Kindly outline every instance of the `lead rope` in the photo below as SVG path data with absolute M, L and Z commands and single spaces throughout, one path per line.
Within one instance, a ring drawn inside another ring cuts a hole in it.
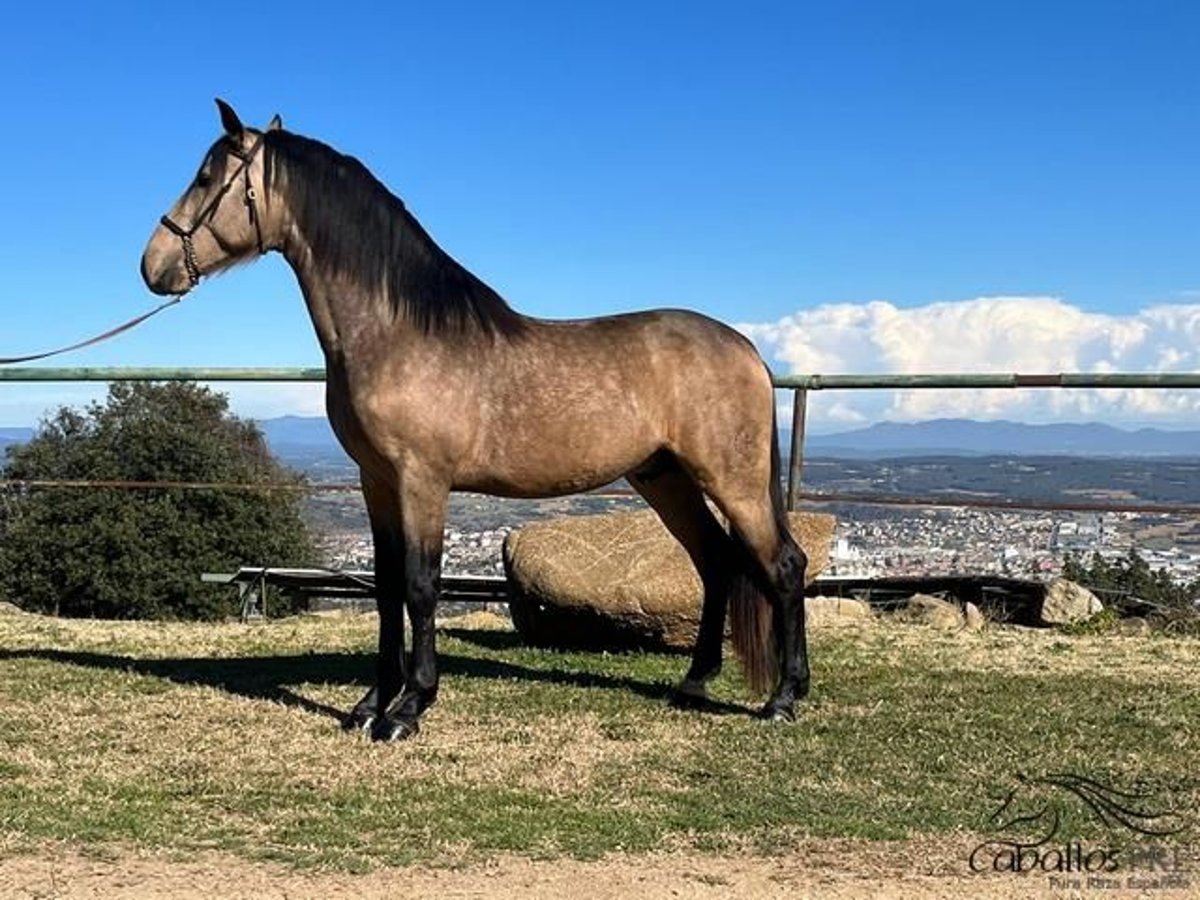
M 202 278 L 195 256 L 192 236 L 215 210 L 237 178 L 239 173 L 235 172 L 197 216 L 190 229 L 185 229 L 165 215 L 160 218 L 161 224 L 181 239 L 184 255 L 184 264 L 192 287 L 196 287 Z M 0 357 L 0 366 L 46 359 L 100 343 L 133 328 L 167 308 L 180 302 L 184 296 L 180 294 L 172 297 L 153 309 L 99 335 L 58 349 L 24 356 Z M 254 226 L 259 254 L 263 255 L 265 251 L 260 221 L 256 204 L 257 194 L 250 181 L 250 164 L 262 145 L 266 132 L 260 133 L 247 153 L 235 148 L 229 152 L 240 160 L 240 174 L 244 175 L 245 199 L 251 221 Z
M 5 357 L 0 357 L 0 365 L 9 365 L 45 359 L 88 347 L 100 343 L 131 329 L 168 308 L 178 303 L 183 299 L 183 295 L 177 295 L 170 298 L 151 310 L 136 317 L 103 333 L 82 341 L 60 348 L 44 352 L 21 356 Z

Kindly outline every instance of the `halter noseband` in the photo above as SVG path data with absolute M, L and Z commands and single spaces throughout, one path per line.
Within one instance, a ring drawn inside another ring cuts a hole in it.
M 226 194 L 240 175 L 244 177 L 246 203 L 251 221 L 255 229 L 258 251 L 261 256 L 265 251 L 259 216 L 256 205 L 257 193 L 250 183 L 250 165 L 263 143 L 265 132 L 261 132 L 247 153 L 234 146 L 229 147 L 228 153 L 241 161 L 237 168 L 195 218 L 190 228 L 185 229 L 165 214 L 160 219 L 161 224 L 181 239 L 184 253 L 184 262 L 190 283 L 189 290 L 199 283 L 201 276 L 197 262 L 192 238 L 202 225 L 206 224 L 214 213 Z

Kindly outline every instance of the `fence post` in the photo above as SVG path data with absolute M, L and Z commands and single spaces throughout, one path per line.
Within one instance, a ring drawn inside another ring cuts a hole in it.
M 788 511 L 795 510 L 799 495 L 802 472 L 806 421 L 807 389 L 797 388 L 793 390 L 794 400 L 786 504 Z

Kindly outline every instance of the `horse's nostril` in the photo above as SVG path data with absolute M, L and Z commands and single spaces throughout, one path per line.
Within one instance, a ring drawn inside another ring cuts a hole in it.
M 140 266 L 141 275 L 145 284 L 150 291 L 158 295 L 165 295 L 179 292 L 179 285 L 170 265 L 164 265 L 161 255 L 147 251 L 142 258 Z

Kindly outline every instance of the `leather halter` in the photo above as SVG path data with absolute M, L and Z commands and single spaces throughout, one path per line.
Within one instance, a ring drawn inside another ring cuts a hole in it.
M 221 187 L 196 216 L 190 228 L 184 228 L 165 214 L 160 219 L 161 224 L 180 238 L 183 246 L 185 266 L 191 287 L 195 287 L 202 277 L 196 259 L 192 238 L 200 227 L 207 225 L 227 193 L 239 176 L 243 176 L 245 189 L 244 199 L 252 223 L 255 229 L 258 251 L 261 256 L 265 251 L 259 216 L 256 204 L 257 193 L 250 183 L 250 163 L 261 148 L 265 136 L 265 132 L 260 133 L 246 153 L 233 145 L 227 150 L 230 155 L 240 160 L 239 165 Z

